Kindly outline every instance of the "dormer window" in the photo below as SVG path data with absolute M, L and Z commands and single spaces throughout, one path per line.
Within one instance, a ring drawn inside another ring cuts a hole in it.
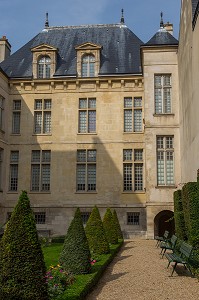
M 43 56 L 39 58 L 38 63 L 38 78 L 50 78 L 51 68 L 51 58 L 48 56 Z
M 95 59 L 94 55 L 90 54 L 92 55 L 88 54 L 90 55 L 84 55 L 82 58 L 82 77 L 94 77 L 95 75 Z
M 99 73 L 100 67 L 100 52 L 102 48 L 102 46 L 88 42 L 75 47 L 75 48 L 77 52 L 77 76 L 80 77 L 97 77 Z

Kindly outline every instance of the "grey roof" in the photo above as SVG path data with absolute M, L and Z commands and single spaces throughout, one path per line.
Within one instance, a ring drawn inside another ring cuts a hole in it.
M 166 45 L 178 45 L 178 40 L 171 35 L 166 29 L 161 29 L 144 45 L 149 46 Z
M 199 11 L 199 0 L 192 0 L 192 24 L 194 30 L 194 28 L 198 17 Z
M 54 76 L 71 76 L 76 75 L 76 52 L 75 47 L 84 43 L 88 42 L 100 45 L 102 46 L 101 55 L 100 74 L 136 74 L 141 73 L 140 52 L 140 47 L 143 43 L 133 32 L 124 25 L 120 24 L 115 24 L 111 25 L 89 25 L 75 26 L 53 27 L 49 27 L 44 30 L 7 59 L 0 64 L 0 65 L 9 77 L 32 77 L 32 53 L 30 49 L 42 44 L 46 44 L 58 48 L 58 53 L 56 70 Z
M 192 17 L 194 20 L 194 17 L 196 10 L 199 0 L 192 0 Z

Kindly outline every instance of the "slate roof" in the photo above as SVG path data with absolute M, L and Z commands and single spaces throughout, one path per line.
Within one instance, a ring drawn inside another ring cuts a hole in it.
M 178 45 L 178 40 L 172 35 L 165 29 L 161 29 L 146 43 L 145 44 L 146 46 L 150 46 L 167 45 Z
M 192 17 L 194 20 L 194 17 L 196 10 L 199 0 L 192 0 Z
M 199 11 L 199 0 L 192 0 L 192 20 L 193 30 L 194 28 L 198 17 Z
M 137 74 L 141 73 L 140 51 L 140 47 L 143 43 L 126 25 L 118 24 L 114 24 L 112 25 L 89 25 L 75 26 L 53 27 L 48 27 L 37 35 L 30 41 L 4 61 L 0 65 L 9 77 L 16 78 L 20 77 L 21 78 L 32 77 L 32 53 L 30 49 L 41 44 L 47 44 L 59 49 L 58 53 L 56 71 L 54 76 L 76 76 L 76 52 L 75 47 L 81 44 L 88 42 L 94 43 L 102 46 L 100 72 L 101 75 L 116 74 Z

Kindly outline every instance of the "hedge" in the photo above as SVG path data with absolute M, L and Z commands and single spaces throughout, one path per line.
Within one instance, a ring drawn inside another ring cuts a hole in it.
M 117 231 L 114 225 L 113 217 L 110 208 L 107 208 L 106 212 L 103 219 L 103 225 L 105 233 L 107 239 L 110 244 L 117 244 L 118 242 L 118 238 Z
M 187 240 L 187 236 L 185 230 L 185 222 L 183 209 L 182 198 L 182 191 L 180 190 L 178 190 L 174 192 L 174 212 L 175 228 L 176 234 L 180 240 Z

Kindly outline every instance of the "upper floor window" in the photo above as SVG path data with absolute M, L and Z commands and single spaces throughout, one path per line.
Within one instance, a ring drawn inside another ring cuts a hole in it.
M 0 148 L 0 192 L 2 190 L 2 186 L 3 186 L 2 182 L 3 176 L 3 150 L 4 149 Z
M 157 184 L 160 185 L 174 185 L 174 153 L 173 136 L 157 136 Z
M 35 100 L 34 115 L 34 133 L 37 134 L 47 134 L 51 133 L 51 99 L 37 99 Z
M 132 97 L 125 97 L 124 100 L 124 132 L 142 132 L 143 128 L 142 121 L 142 98 L 140 97 L 134 97 L 132 100 Z
M 96 131 L 96 99 L 94 98 L 81 98 L 83 99 L 79 99 L 79 133 L 95 133 Z
M 82 77 L 94 77 L 95 75 L 95 59 L 94 55 L 88 54 L 90 55 L 84 55 L 82 58 Z
M 50 78 L 51 68 L 51 60 L 49 56 L 43 56 L 39 58 L 38 63 L 38 78 Z
M 155 75 L 154 78 L 154 86 L 155 92 L 154 90 L 155 98 L 155 114 L 164 114 L 171 113 L 171 74 L 165 74 L 163 75 Z
M 15 134 L 19 134 L 20 132 L 20 127 L 21 111 L 21 100 L 13 100 L 13 112 L 12 129 L 12 133 Z
M 10 172 L 9 189 L 11 191 L 17 191 L 18 187 L 18 171 L 19 155 L 19 151 L 11 151 L 10 158 Z
M 4 99 L 0 94 L 0 129 L 3 130 L 4 128 L 3 129 L 4 125 L 3 127 L 4 123 L 3 125 L 4 119 Z

